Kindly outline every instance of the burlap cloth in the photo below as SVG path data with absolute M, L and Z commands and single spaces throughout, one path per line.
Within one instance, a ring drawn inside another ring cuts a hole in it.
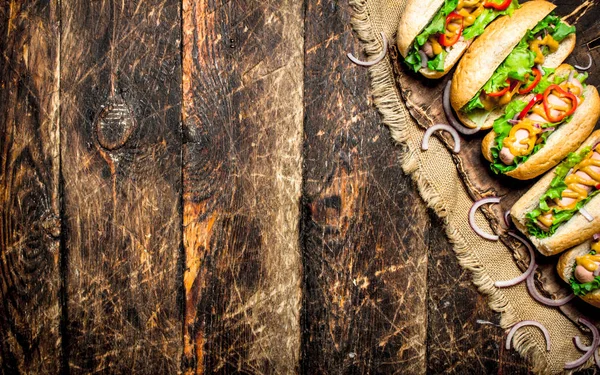
M 528 358 L 533 371 L 539 373 L 561 373 L 565 363 L 580 357 L 582 353 L 573 346 L 572 337 L 578 335 L 589 336 L 581 331 L 557 309 L 540 305 L 529 296 L 524 283 L 510 288 L 498 289 L 492 284 L 497 280 L 505 280 L 518 276 L 521 272 L 515 264 L 511 251 L 500 242 L 487 241 L 474 234 L 468 223 L 468 212 L 473 203 L 459 177 L 449 152 L 435 137 L 431 137 L 429 151 L 423 152 L 420 148 L 423 132 L 414 121 L 404 105 L 395 82 L 391 62 L 387 59 L 369 69 L 371 88 L 375 103 L 382 115 L 384 123 L 390 128 L 393 139 L 403 145 L 406 151 L 402 159 L 403 170 L 415 180 L 421 195 L 427 203 L 442 219 L 446 226 L 446 231 L 461 265 L 472 272 L 474 283 L 480 292 L 487 295 L 489 307 L 502 314 L 500 323 L 503 328 L 509 328 L 519 321 L 531 319 L 538 321 L 548 328 L 552 342 L 551 350 L 547 353 L 543 334 L 535 327 L 525 327 L 518 330 L 513 342 L 515 349 Z M 384 32 L 390 41 L 394 41 L 399 17 L 404 7 L 405 0 L 349 0 L 353 11 L 352 24 L 355 32 L 362 43 L 367 55 L 379 54 L 382 47 L 380 32 Z M 489 225 L 481 215 L 477 220 L 480 226 L 489 230 Z M 587 365 L 592 365 L 592 359 Z

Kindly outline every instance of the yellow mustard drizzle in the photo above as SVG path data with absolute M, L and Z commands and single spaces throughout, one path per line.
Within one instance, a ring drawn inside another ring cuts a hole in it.
M 533 113 L 538 115 L 545 119 L 547 121 L 548 121 L 545 110 L 542 103 L 533 106 L 532 111 Z
M 486 111 L 491 111 L 499 105 L 506 105 L 511 101 L 513 96 L 517 93 L 522 83 L 518 81 L 513 90 L 508 91 L 500 97 L 493 97 L 488 95 L 487 96 L 483 90 L 480 95 L 480 99 Z
M 584 254 L 586 255 L 576 257 L 576 261 L 577 265 L 581 265 L 587 270 L 591 272 L 595 271 L 598 268 L 598 264 L 595 262 L 600 262 L 600 254 L 593 255 L 591 254 Z M 599 242 L 595 242 L 595 244 L 597 243 Z M 593 249 L 593 244 L 592 247 Z
M 548 46 L 551 53 L 557 51 L 559 44 L 549 33 L 541 40 L 535 38 L 530 44 L 530 50 L 535 53 L 536 56 L 534 60 L 535 64 L 540 64 L 544 63 L 545 59 L 540 47 L 544 45 Z
M 566 82 L 565 86 L 566 90 L 579 97 L 580 95 L 581 97 L 582 92 L 581 88 L 570 82 Z
M 572 173 L 566 177 L 564 181 L 567 187 L 561 194 L 563 198 L 571 198 L 575 200 L 567 206 L 562 206 L 559 199 L 555 199 L 555 203 L 564 209 L 573 209 L 579 201 L 585 199 L 588 195 L 587 190 L 582 185 L 595 187 L 600 181 L 600 174 L 591 169 L 591 166 L 600 167 L 600 159 L 593 159 L 592 157 L 594 153 L 599 151 L 598 145 L 595 150 L 589 152 L 586 158 L 573 168 Z M 585 172 L 590 178 L 585 178 L 576 174 L 577 171 Z
M 551 215 L 547 217 L 545 215 L 541 215 L 537 217 L 537 219 L 538 221 L 547 227 L 551 227 L 552 225 L 553 218 Z
M 467 7 L 471 8 L 477 6 L 480 2 L 481 4 L 482 0 L 459 0 L 456 10 L 459 11 L 465 7 Z
M 463 24 L 465 28 L 472 25 L 475 21 L 478 16 L 484 11 L 483 3 L 479 1 L 472 2 L 473 5 L 463 5 L 466 7 L 460 6 L 461 2 L 466 3 L 462 1 L 459 3 L 459 7 L 457 7 L 457 13 L 464 17 Z M 475 8 L 471 11 L 467 10 L 466 6 L 470 8 Z
M 430 36 L 429 39 L 428 39 L 431 44 L 433 53 L 436 55 L 438 55 L 442 53 L 442 46 L 434 36 Z
M 530 154 L 534 147 L 537 140 L 537 135 L 541 133 L 541 129 L 534 126 L 532 121 L 528 119 L 524 119 L 512 127 L 508 135 L 505 139 L 503 143 L 510 151 L 515 156 L 522 156 Z M 516 135 L 517 132 L 523 129 L 529 132 L 528 137 L 524 138 L 517 142 Z

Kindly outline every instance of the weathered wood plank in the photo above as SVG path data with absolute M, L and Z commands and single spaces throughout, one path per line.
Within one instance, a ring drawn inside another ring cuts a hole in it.
M 426 368 L 426 319 L 427 241 L 424 235 L 429 223 L 424 204 L 416 192 L 410 178 L 402 173 L 399 162 L 400 148 L 392 144 L 388 130 L 380 125 L 378 116 L 368 99 L 368 72 L 351 64 L 345 57 L 345 52 L 359 48 L 350 30 L 349 18 L 350 8 L 331 1 L 307 2 L 305 56 L 305 174 L 303 242 L 304 273 L 302 373 L 310 374 L 333 373 L 424 373 Z
M 429 240 L 428 285 L 427 374 L 439 374 L 525 374 L 529 373 L 526 363 L 515 350 L 506 351 L 504 347 L 506 333 L 499 325 L 500 315 L 489 308 L 485 296 L 478 293 L 471 280 L 471 273 L 461 268 L 444 232 L 443 223 L 432 214 L 432 224 L 427 234 Z
M 64 187 L 65 242 L 67 249 L 67 340 L 69 367 L 72 373 L 108 372 L 115 373 L 175 373 L 179 370 L 182 351 L 181 311 L 179 301 L 182 270 L 177 267 L 181 246 L 181 116 L 180 2 L 176 0 L 125 1 L 107 0 L 95 1 L 75 0 L 62 2 L 61 71 L 61 146 Z
M 0 4 L 0 235 L 0 374 L 25 373 L 58 373 L 61 365 L 59 292 L 60 288 L 59 251 L 60 222 L 59 217 L 59 161 L 58 94 L 58 1 L 21 1 L 11 0 Z
M 184 42 L 183 59 L 184 79 L 184 243 L 186 258 L 184 281 L 186 299 L 184 336 L 185 344 L 185 373 L 293 373 L 298 367 L 300 336 L 299 318 L 301 263 L 298 239 L 300 187 L 301 182 L 303 30 L 302 3 L 295 1 L 243 1 L 215 2 L 204 0 L 185 0 L 183 4 Z

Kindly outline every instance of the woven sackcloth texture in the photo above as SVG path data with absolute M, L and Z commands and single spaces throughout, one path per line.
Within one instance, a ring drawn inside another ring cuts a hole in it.
M 523 283 L 515 287 L 499 289 L 493 285 L 494 281 L 513 278 L 521 273 L 514 261 L 511 251 L 501 243 L 487 241 L 477 236 L 468 225 L 468 212 L 473 202 L 464 188 L 448 150 L 435 137 L 431 138 L 428 152 L 421 151 L 420 144 L 424 132 L 417 125 L 407 112 L 395 82 L 391 62 L 387 58 L 369 69 L 371 88 L 375 103 L 383 118 L 384 123 L 390 128 L 393 139 L 403 146 L 404 152 L 401 162 L 404 171 L 414 179 L 421 195 L 427 203 L 442 219 L 446 227 L 446 232 L 462 267 L 471 271 L 474 283 L 480 292 L 487 295 L 490 308 L 501 313 L 501 327 L 508 328 L 522 320 L 535 319 L 549 328 L 552 345 L 551 350 L 547 352 L 543 336 L 537 328 L 525 327 L 517 331 L 513 343 L 516 350 L 529 359 L 533 371 L 537 373 L 559 373 L 563 371 L 564 364 L 582 355 L 573 347 L 572 336 L 583 335 L 578 328 L 558 310 L 540 305 L 530 297 Z M 399 17 L 403 9 L 405 0 L 350 0 L 353 13 L 352 25 L 368 56 L 377 55 L 382 49 L 381 31 L 385 33 L 388 40 L 394 40 Z M 481 216 L 476 219 L 481 227 L 490 230 L 486 220 Z M 591 359 L 586 366 L 592 365 Z

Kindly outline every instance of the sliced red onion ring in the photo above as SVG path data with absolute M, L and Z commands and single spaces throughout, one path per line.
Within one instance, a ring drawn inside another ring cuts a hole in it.
M 524 273 L 517 277 L 509 280 L 503 281 L 496 281 L 494 285 L 499 288 L 507 287 L 516 285 L 527 279 L 527 278 L 533 271 L 536 265 L 534 251 L 532 247 L 527 240 L 520 236 L 512 232 L 508 232 L 508 236 L 509 235 L 523 243 L 529 252 L 530 259 L 530 263 L 528 269 Z
M 593 236 L 593 240 L 596 241 L 600 240 L 600 233 L 595 233 Z
M 556 300 L 544 297 L 538 292 L 535 286 L 534 281 L 535 269 L 537 269 L 537 265 L 533 266 L 533 270 L 527 278 L 526 281 L 527 288 L 529 292 L 533 299 L 545 305 L 552 307 L 556 307 L 561 306 L 567 303 L 575 297 L 575 295 L 571 294 L 568 296 L 561 299 Z
M 450 94 L 451 80 L 449 80 L 444 90 L 443 95 L 443 109 L 446 116 L 451 125 L 459 132 L 465 135 L 470 135 L 476 133 L 481 130 L 481 126 L 474 128 L 465 127 L 465 126 L 461 124 L 459 120 L 454 116 L 450 103 Z
M 575 72 L 576 72 L 575 70 L 571 70 L 568 77 L 567 81 L 572 81 L 574 77 Z
M 381 34 L 383 41 L 383 46 L 382 50 L 378 56 L 373 60 L 369 61 L 362 61 L 353 56 L 351 53 L 348 53 L 347 56 L 351 61 L 357 65 L 365 67 L 369 67 L 374 65 L 378 63 L 383 60 L 387 53 L 388 47 L 388 42 L 386 37 L 384 33 L 382 31 Z
M 469 212 L 469 223 L 472 229 L 480 236 L 485 239 L 493 241 L 496 241 L 500 238 L 496 235 L 493 235 L 485 232 L 476 225 L 475 220 L 475 213 L 479 207 L 485 204 L 492 203 L 500 203 L 500 198 L 496 197 L 487 198 L 481 199 L 475 202 L 474 203 Z
M 594 350 L 594 360 L 595 364 L 599 369 L 600 367 L 600 358 L 598 354 L 598 350 L 596 350 L 598 349 Z
M 580 213 L 590 222 L 592 222 L 594 219 L 594 217 L 583 207 L 579 209 L 579 213 Z
M 544 76 L 545 74 L 545 73 L 541 65 L 542 64 L 536 64 L 536 68 L 540 71 L 541 76 Z
M 542 332 L 545 338 L 547 346 L 547 351 L 550 351 L 551 346 L 551 342 L 549 333 L 545 326 L 538 322 L 533 320 L 524 320 L 514 325 L 510 330 L 507 336 L 506 343 L 506 349 L 509 350 L 511 349 L 511 345 L 512 339 L 516 331 L 520 328 L 524 326 L 534 326 L 539 328 Z
M 507 227 L 511 227 L 511 222 L 509 218 L 510 212 L 510 210 L 506 210 L 503 216 L 504 217 L 504 221 Z
M 518 121 L 519 115 L 520 117 L 520 113 L 521 112 L 517 113 L 513 116 L 512 120 Z
M 545 225 L 538 220 L 535 220 L 535 224 L 541 229 L 546 232 L 547 232 L 551 229 Z
M 533 126 L 538 129 L 541 129 L 541 127 L 539 123 L 534 123 Z
M 586 66 L 574 65 L 574 69 L 575 68 L 579 70 L 587 70 L 591 68 L 593 63 L 593 60 L 591 55 L 588 51 L 587 54 L 589 62 Z
M 445 130 L 449 132 L 452 136 L 454 141 L 454 145 L 453 152 L 456 153 L 460 152 L 460 137 L 457 131 L 452 127 L 446 124 L 437 124 L 428 128 L 423 137 L 421 149 L 424 150 L 428 150 L 428 145 L 430 136 L 437 130 Z
M 582 351 L 587 351 L 591 349 L 591 346 L 587 346 L 581 342 L 581 339 L 579 335 L 573 337 L 573 341 L 576 348 Z
M 591 348 L 582 356 L 578 359 L 574 361 L 565 363 L 564 369 L 573 369 L 579 367 L 585 363 L 586 363 L 588 359 L 592 356 L 597 349 L 598 345 L 600 342 L 600 336 L 597 328 L 590 322 L 584 318 L 579 318 L 579 322 L 587 326 L 591 330 L 592 334 L 592 341 Z
M 507 122 L 514 125 L 519 123 L 519 120 L 515 119 L 509 119 L 511 120 L 507 120 Z
M 427 56 L 424 51 L 420 50 L 418 52 L 421 58 L 421 67 L 426 69 L 428 61 L 429 60 Z
M 557 129 L 554 127 L 550 127 L 542 129 L 542 133 L 555 131 Z

